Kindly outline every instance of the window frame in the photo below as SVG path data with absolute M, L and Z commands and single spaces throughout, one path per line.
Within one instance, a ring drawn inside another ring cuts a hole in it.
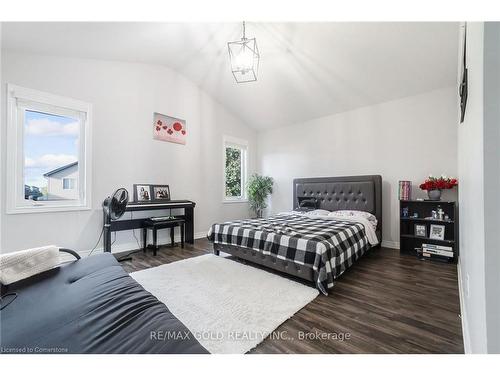
M 62 189 L 65 190 L 74 190 L 77 184 L 75 184 L 76 179 L 74 178 L 69 177 L 66 177 L 62 178 Z M 65 182 L 67 182 L 68 187 L 65 187 Z
M 248 179 L 248 164 L 249 144 L 247 140 L 242 139 L 230 136 L 224 135 L 223 138 L 223 145 L 222 150 L 223 158 L 222 167 L 223 182 L 222 189 L 222 203 L 243 203 L 248 202 L 246 187 Z M 241 196 L 236 197 L 232 197 L 226 196 L 226 149 L 228 147 L 237 149 L 241 150 L 241 189 L 242 193 Z
M 92 105 L 85 102 L 7 83 L 7 162 L 6 185 L 7 198 L 6 213 L 11 214 L 45 212 L 70 211 L 91 210 L 91 173 L 92 151 L 91 147 L 92 131 Z M 24 167 L 25 163 L 24 146 L 24 113 L 27 109 L 56 115 L 77 117 L 80 122 L 78 165 L 79 170 L 78 177 L 79 200 L 54 201 L 32 201 L 24 199 Z

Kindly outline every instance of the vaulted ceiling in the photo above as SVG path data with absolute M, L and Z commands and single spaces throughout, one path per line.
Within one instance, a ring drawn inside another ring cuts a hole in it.
M 226 42 L 241 38 L 241 23 L 2 23 L 2 48 L 19 51 L 76 57 L 160 64 L 174 69 L 197 84 L 250 126 L 260 129 L 287 125 L 357 108 L 455 85 L 457 74 L 458 23 L 247 23 L 247 37 L 256 37 L 261 56 L 258 82 L 237 84 L 231 75 Z

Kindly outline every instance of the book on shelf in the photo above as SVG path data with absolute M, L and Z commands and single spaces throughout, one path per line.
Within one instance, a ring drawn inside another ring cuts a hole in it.
M 445 257 L 449 258 L 453 258 L 453 252 L 449 252 L 438 250 L 433 250 L 423 249 L 422 252 L 424 254 L 436 255 Z
M 421 257 L 423 258 L 430 259 L 435 259 L 443 261 L 449 261 L 453 259 L 453 257 L 451 256 L 444 256 L 436 254 L 432 254 L 424 251 L 421 253 Z
M 429 249 L 440 250 L 444 251 L 453 252 L 453 247 L 433 244 L 422 243 L 422 248 Z
M 410 200 L 411 198 L 411 181 L 399 181 L 399 199 L 402 200 Z
M 452 258 L 454 257 L 453 248 L 448 246 L 443 246 L 431 244 L 424 244 L 426 243 L 422 244 L 422 255 L 428 257 L 436 256 L 448 258 Z

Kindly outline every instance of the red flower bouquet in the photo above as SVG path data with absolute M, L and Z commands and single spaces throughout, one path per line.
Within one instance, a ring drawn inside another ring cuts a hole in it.
M 449 178 L 445 176 L 436 177 L 430 176 L 420 185 L 420 189 L 428 191 L 435 190 L 440 190 L 451 189 L 458 185 L 458 182 L 456 178 Z
M 451 189 L 458 185 L 457 179 L 444 176 L 437 177 L 437 178 L 431 175 L 419 186 L 421 190 L 426 190 L 430 200 L 440 200 L 441 196 L 441 191 L 447 189 Z

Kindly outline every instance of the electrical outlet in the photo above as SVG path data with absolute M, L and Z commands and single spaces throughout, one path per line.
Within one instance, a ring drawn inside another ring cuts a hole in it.
M 467 298 L 471 297 L 470 296 L 470 281 L 469 274 L 466 274 L 465 292 Z

